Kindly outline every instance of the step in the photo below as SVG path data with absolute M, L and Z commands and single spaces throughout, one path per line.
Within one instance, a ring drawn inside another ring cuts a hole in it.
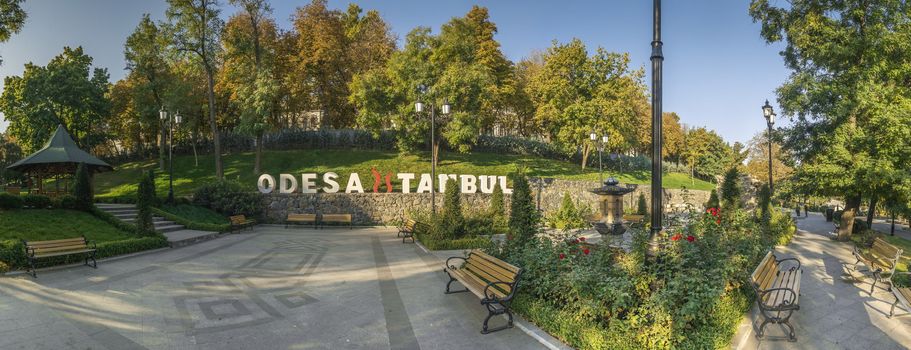
M 133 216 L 133 217 L 125 219 L 120 219 L 123 221 L 129 223 L 135 223 L 136 219 L 137 219 L 136 216 Z M 153 222 L 160 222 L 165 221 L 165 219 L 161 217 L 153 217 Z
M 135 210 L 102 210 L 110 214 L 115 216 L 120 215 L 136 214 L 139 211 L 134 209 Z
M 179 225 L 173 224 L 175 225 L 158 226 L 154 227 L 157 232 L 164 233 L 177 231 L 185 229 L 185 226 L 181 225 Z
M 117 218 L 127 218 L 134 217 L 138 215 L 138 212 L 134 212 L 136 211 L 129 213 L 108 213 Z
M 169 226 L 176 225 L 176 223 L 172 221 L 160 220 L 162 221 L 155 221 L 153 218 L 153 225 L 156 227 Z
M 136 207 L 135 205 L 129 204 L 109 204 L 97 203 L 95 206 L 100 209 L 103 210 L 130 209 L 135 209 Z
M 168 240 L 170 247 L 173 248 L 181 247 L 206 241 L 218 238 L 224 235 L 216 232 L 189 230 L 183 229 L 185 230 L 180 230 L 164 233 Z

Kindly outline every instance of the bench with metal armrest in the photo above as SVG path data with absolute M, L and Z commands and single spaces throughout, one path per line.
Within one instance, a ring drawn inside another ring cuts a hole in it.
M 445 290 L 446 294 L 456 293 L 469 291 L 481 299 L 481 304 L 485 306 L 488 311 L 488 315 L 483 322 L 482 335 L 513 327 L 513 316 L 510 310 L 509 305 L 516 293 L 522 270 L 512 265 L 478 250 L 472 250 L 467 257 L 451 257 L 446 261 L 444 270 L 450 278 Z M 488 322 L 492 316 L 507 314 L 509 323 L 500 327 L 489 329 Z M 460 282 L 465 288 L 461 290 L 454 291 L 450 289 L 452 282 Z M 461 260 L 461 264 L 456 263 Z
M 84 254 L 84 265 L 97 268 L 97 262 L 95 258 L 97 249 L 95 242 L 87 240 L 84 236 L 77 238 L 42 241 L 22 241 L 25 249 L 25 253 L 28 263 L 27 272 L 31 271 L 32 276 L 36 278 L 37 276 L 36 268 L 38 259 L 67 255 Z M 91 259 L 92 265 L 88 264 Z
M 789 321 L 793 312 L 800 309 L 799 304 L 801 271 L 799 260 L 792 258 L 778 259 L 770 250 L 751 275 L 750 283 L 757 296 L 756 301 L 759 309 L 764 318 L 757 334 L 757 338 L 763 338 L 764 328 L 768 323 L 785 324 L 789 330 L 789 341 L 796 341 L 796 335 L 793 327 Z M 796 263 L 795 267 L 782 268 L 781 263 L 786 261 Z

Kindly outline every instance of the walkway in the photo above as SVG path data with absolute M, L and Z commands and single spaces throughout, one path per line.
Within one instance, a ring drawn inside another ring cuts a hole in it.
M 786 326 L 768 325 L 766 331 L 767 338 L 760 341 L 755 340 L 755 329 L 762 320 L 755 308 L 749 318 L 752 325 L 744 325 L 734 340 L 734 347 L 740 349 L 850 349 L 879 350 L 911 348 L 911 318 L 907 311 L 898 306 L 894 319 L 887 318 L 894 297 L 879 283 L 872 296 L 868 294 L 870 284 L 868 280 L 857 283 L 849 282 L 843 278 L 843 263 L 853 263 L 851 244 L 833 241 L 824 235 L 833 229 L 832 223 L 826 222 L 823 216 L 818 213 L 811 213 L 808 217 L 797 220 L 798 232 L 791 244 L 786 247 L 780 247 L 775 250 L 781 257 L 796 257 L 801 261 L 803 272 L 801 284 L 800 310 L 792 317 L 798 339 L 794 344 L 786 340 Z
M 38 279 L 27 277 L 0 278 L 0 349 L 429 349 L 539 349 L 544 347 L 517 327 L 488 335 L 480 334 L 481 322 L 486 314 L 478 300 L 468 293 L 443 295 L 444 279 L 441 260 L 411 244 L 403 245 L 392 229 L 286 229 L 278 227 L 258 227 L 250 233 L 237 234 L 178 249 L 101 263 L 97 270 L 83 267 L 41 272 Z

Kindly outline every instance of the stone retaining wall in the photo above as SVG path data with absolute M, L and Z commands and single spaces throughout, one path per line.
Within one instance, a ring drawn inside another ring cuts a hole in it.
M 280 194 L 274 193 L 263 195 L 266 222 L 283 223 L 288 213 L 351 213 L 355 225 L 388 223 L 411 211 L 418 210 L 430 211 L 431 193 L 352 193 Z M 587 191 L 596 187 L 597 182 L 583 181 L 556 180 L 542 188 L 540 199 L 542 209 L 547 213 L 555 212 L 561 205 L 564 193 L 568 193 L 578 203 L 587 203 L 594 208 L 597 196 Z M 462 194 L 462 206 L 465 211 L 482 211 L 489 207 L 489 194 Z M 665 203 L 668 211 L 683 208 L 685 201 L 684 190 L 668 189 L 665 193 Z M 625 206 L 635 208 L 639 194 L 644 193 L 648 201 L 650 195 L 649 186 L 641 185 L 633 192 L 625 196 Z M 698 209 L 708 200 L 709 192 L 690 189 L 688 202 Z M 536 183 L 531 183 L 534 202 L 538 200 L 538 187 Z M 438 208 L 442 206 L 443 194 L 437 194 L 436 201 Z M 507 209 L 511 195 L 505 194 Z

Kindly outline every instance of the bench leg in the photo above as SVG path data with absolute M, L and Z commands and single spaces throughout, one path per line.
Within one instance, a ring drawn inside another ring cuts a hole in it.
M 872 272 L 873 276 L 871 284 L 871 288 L 869 293 L 871 296 L 873 292 L 875 287 L 876 283 L 880 280 L 881 276 L 880 270 L 876 270 Z
M 760 305 L 759 306 L 764 319 L 759 328 L 757 335 L 757 339 L 762 339 L 764 335 L 764 329 L 769 323 L 784 324 L 788 329 L 788 341 L 793 342 L 797 342 L 796 333 L 793 326 L 790 324 L 789 320 L 794 310 L 767 310 Z M 787 312 L 786 317 L 781 317 L 783 312 Z M 768 312 L 775 312 L 774 316 Z
M 468 291 L 467 287 L 461 290 L 453 291 L 450 289 L 451 284 L 457 280 L 452 277 L 446 269 L 444 269 L 444 272 L 446 272 L 450 279 L 447 283 L 445 291 L 444 295 L 445 294 L 449 294 L 466 292 Z
M 507 305 L 499 304 L 502 308 L 498 310 L 491 304 L 485 304 L 488 310 L 488 315 L 485 319 L 483 323 L 482 334 L 487 334 L 498 331 L 514 327 L 513 326 L 513 316 Z M 508 321 L 506 325 L 494 328 L 489 328 L 488 323 L 493 316 L 506 314 L 508 318 Z
M 36 264 L 34 258 L 29 258 L 28 261 L 28 265 L 29 269 L 26 270 L 27 274 L 30 270 L 33 277 L 33 278 L 37 278 Z
M 889 318 L 892 318 L 894 314 L 894 310 L 896 306 L 899 302 L 899 299 L 896 295 L 895 300 L 892 304 L 890 311 Z
M 87 254 L 84 264 L 87 266 L 93 267 L 93 268 L 97 269 L 97 262 L 95 256 L 96 255 L 95 252 L 90 253 L 92 254 Z M 91 259 L 92 261 L 92 265 L 89 265 L 88 261 Z

